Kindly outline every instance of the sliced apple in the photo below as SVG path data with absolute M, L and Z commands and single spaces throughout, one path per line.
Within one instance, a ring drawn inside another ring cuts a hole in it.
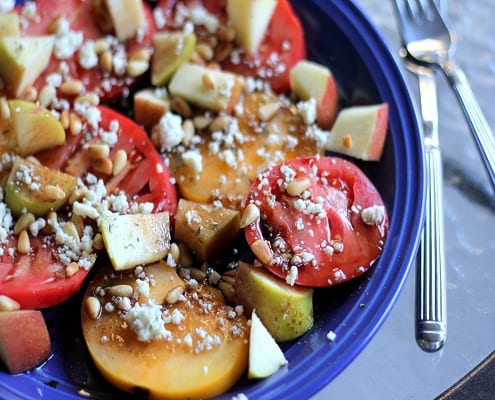
M 26 210 L 40 217 L 46 216 L 51 211 L 56 211 L 62 207 L 68 200 L 74 191 L 77 181 L 76 177 L 47 167 L 40 164 L 33 163 L 21 158 L 16 158 L 5 187 L 5 201 L 11 210 L 12 214 L 18 217 Z
M 304 334 L 313 324 L 313 303 L 312 299 L 313 289 L 306 287 L 291 286 L 262 267 L 257 267 L 241 261 L 237 266 L 234 286 L 236 294 L 236 303 L 244 306 L 246 315 L 251 315 L 253 308 L 274 339 L 278 342 L 292 340 Z
M 0 38 L 0 58 L 2 61 L 0 64 L 0 75 L 3 79 L 7 89 L 13 97 L 18 97 L 22 95 L 26 88 L 35 81 L 46 67 L 50 59 L 54 45 L 54 36 L 50 35 L 43 36 L 5 37 Z
M 16 13 L 8 13 L 0 15 L 0 38 L 3 37 L 12 36 L 16 37 L 20 36 L 20 24 L 19 15 Z
M 51 349 L 50 339 L 47 327 L 42 314 L 39 310 L 18 310 L 14 311 L 4 311 L 0 312 L 0 359 L 5 365 L 8 371 L 13 374 L 22 373 L 34 368 L 44 362 L 49 357 Z
M 248 378 L 253 379 L 266 378 L 274 373 L 283 366 L 288 364 L 287 359 L 277 343 L 271 335 L 253 309 L 251 316 L 251 322 L 249 342 L 249 355 Z
M 337 112 L 338 100 L 338 93 L 335 80 L 329 68 L 318 63 L 306 60 L 302 60 L 293 67 L 290 71 L 290 85 L 293 92 L 300 100 L 307 100 L 314 98 L 316 102 L 316 119 L 319 126 L 325 129 L 330 127 L 334 121 Z
M 230 112 L 238 101 L 244 85 L 244 81 L 241 76 L 225 71 L 208 68 L 204 66 L 188 63 L 183 63 L 178 69 L 170 81 L 169 90 L 170 94 L 174 96 L 178 96 L 196 105 L 210 110 Z
M 153 41 L 154 50 L 151 61 L 151 83 L 155 86 L 161 86 L 167 83 L 182 63 L 189 61 L 194 51 L 196 43 L 196 35 L 193 33 L 185 33 L 181 31 L 173 32 L 166 31 L 155 34 Z
M 179 200 L 175 226 L 175 240 L 185 244 L 190 248 L 199 260 L 204 261 L 209 261 L 217 257 L 225 248 L 229 248 L 234 242 L 238 236 L 240 229 L 240 215 L 239 211 L 221 207 L 219 209 L 209 204 L 203 204 L 183 199 Z
M 339 113 L 328 137 L 326 145 L 326 149 L 344 154 L 360 159 L 370 161 L 377 161 L 381 158 L 388 128 L 388 104 L 384 103 L 375 105 L 355 106 L 342 109 Z
M 148 398 L 161 399 L 199 399 L 212 398 L 225 392 L 242 376 L 248 365 L 248 340 L 249 330 L 245 316 L 234 313 L 232 308 L 216 300 L 210 292 L 211 287 L 205 286 L 196 291 L 192 289 L 184 289 L 184 283 L 174 270 L 162 261 L 145 267 L 139 274 L 139 285 L 134 271 L 116 272 L 105 269 L 91 282 L 86 292 L 82 313 L 82 329 L 88 348 L 97 368 L 107 380 L 120 389 L 133 393 L 147 393 Z M 123 286 L 132 289 L 132 294 L 120 297 L 118 304 L 112 294 Z M 144 296 L 145 292 L 146 282 L 149 282 L 149 296 Z M 183 293 L 177 302 L 177 293 Z M 139 292 L 139 303 L 135 300 Z
M 63 144 L 65 143 L 66 135 L 62 124 L 49 110 L 32 102 L 20 100 L 9 100 L 8 103 L 10 109 L 11 121 L 11 127 L 15 135 L 18 149 L 18 154 L 25 156 L 33 154 L 39 151 Z
M 170 246 L 170 225 L 168 212 L 162 212 L 151 214 L 131 214 L 121 215 L 110 213 L 104 215 L 100 220 L 99 225 L 106 249 L 112 264 L 115 270 L 122 270 L 129 269 L 141 264 L 151 263 L 161 259 L 167 254 Z
M 256 53 L 267 29 L 277 4 L 277 0 L 227 0 L 227 12 L 228 18 L 232 25 L 236 33 L 236 39 L 242 47 L 252 54 Z
M 149 130 L 158 123 L 160 119 L 170 108 L 168 94 L 166 90 L 158 88 L 147 88 L 139 91 L 134 94 L 134 117 L 135 121 L 146 129 Z
M 140 30 L 144 30 L 146 22 L 143 3 L 143 0 L 104 0 L 107 9 L 117 38 L 121 41 L 125 41 L 134 37 L 138 34 Z

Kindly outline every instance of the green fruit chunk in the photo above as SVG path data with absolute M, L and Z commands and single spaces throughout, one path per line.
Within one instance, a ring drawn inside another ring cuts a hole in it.
M 266 328 L 276 341 L 280 342 L 294 339 L 305 333 L 313 324 L 313 303 L 312 299 L 313 289 L 307 287 L 291 286 L 262 267 L 256 267 L 240 261 L 236 271 L 235 283 L 236 303 L 243 305 L 246 315 L 250 315 L 254 309 Z
M 44 149 L 50 148 L 65 143 L 66 135 L 62 124 L 49 110 L 32 102 L 20 100 L 8 100 L 11 117 L 11 127 L 16 138 L 18 148 L 18 152 L 21 156 L 25 156 L 33 154 Z
M 166 84 L 181 64 L 188 61 L 191 57 L 194 51 L 196 43 L 196 36 L 194 33 L 186 34 L 182 32 L 160 32 L 155 35 L 153 40 L 154 50 L 151 62 L 151 81 L 153 85 L 158 86 Z
M 15 162 L 8 178 L 5 190 L 5 202 L 15 216 L 19 216 L 26 212 L 30 212 L 39 217 L 45 216 L 51 211 L 55 211 L 61 208 L 66 203 L 73 192 L 76 186 L 77 181 L 75 177 L 60 171 L 54 170 L 40 164 L 33 163 L 19 157 Z

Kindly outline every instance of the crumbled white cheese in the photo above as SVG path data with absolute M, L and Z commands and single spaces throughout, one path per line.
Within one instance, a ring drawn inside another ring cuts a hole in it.
M 316 99 L 313 97 L 306 101 L 299 101 L 296 105 L 299 113 L 302 117 L 305 124 L 309 125 L 314 123 L 316 119 Z
M 64 60 L 72 58 L 75 53 L 82 45 L 84 40 L 84 36 L 82 31 L 71 31 L 69 21 L 65 18 L 59 18 L 57 21 L 57 28 L 55 32 L 55 36 L 54 53 L 55 57 L 59 59 Z
M 153 133 L 156 137 L 161 151 L 169 150 L 176 146 L 180 144 L 184 137 L 184 132 L 182 128 L 182 118 L 178 115 L 170 112 L 166 112 L 160 119 L 157 125 L 153 129 Z
M 374 205 L 361 210 L 361 217 L 363 221 L 364 222 L 368 225 L 376 225 L 376 226 L 380 225 L 383 221 L 385 214 L 385 210 L 384 206 Z
M 85 69 L 90 69 L 98 65 L 99 60 L 94 48 L 94 41 L 88 39 L 82 46 L 79 52 L 79 64 Z
M 327 335 L 326 336 L 328 340 L 333 342 L 335 340 L 337 336 L 335 332 L 331 330 L 327 333 Z
M 0 14 L 5 14 L 11 11 L 15 6 L 15 0 L 0 0 Z
M 139 341 L 149 342 L 154 339 L 163 339 L 171 337 L 171 332 L 166 329 L 162 317 L 162 313 L 161 306 L 150 300 L 148 303 L 144 304 L 137 303 L 128 310 L 124 317 L 125 321 L 129 324 L 130 328 L 135 332 Z
M 182 158 L 186 166 L 190 167 L 194 172 L 199 173 L 203 170 L 202 156 L 199 150 L 187 150 L 182 154 Z
M 289 272 L 286 277 L 286 283 L 292 286 L 294 285 L 298 277 L 298 269 L 297 267 L 293 265 L 290 269 Z

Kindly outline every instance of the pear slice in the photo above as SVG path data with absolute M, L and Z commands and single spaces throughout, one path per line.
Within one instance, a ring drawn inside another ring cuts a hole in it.
M 236 270 L 235 283 L 236 303 L 243 305 L 246 313 L 250 314 L 254 308 L 257 314 L 267 329 L 277 342 L 292 340 L 304 334 L 313 324 L 313 303 L 312 299 L 313 289 L 307 287 L 291 286 L 262 267 L 256 267 L 247 263 L 240 261 Z
M 255 379 L 264 378 L 271 375 L 283 366 L 289 364 L 284 354 L 277 343 L 271 335 L 253 309 L 251 316 L 251 324 L 249 342 L 249 352 L 248 379 Z
M 151 81 L 153 85 L 158 86 L 165 85 L 182 63 L 189 61 L 194 51 L 196 43 L 196 35 L 192 33 L 187 34 L 183 32 L 160 32 L 155 35 L 153 41 L 154 51 L 151 62 Z
M 160 260 L 168 253 L 170 246 L 170 229 L 169 216 L 168 212 L 160 212 L 162 213 L 146 214 L 119 215 L 111 213 L 103 216 L 99 224 L 104 243 L 111 262 L 115 270 L 124 270 L 136 267 L 138 265 L 151 263 Z
M 47 66 L 50 60 L 54 45 L 54 35 L 44 35 L 42 36 L 32 36 L 16 37 L 10 36 L 0 38 L 0 58 L 2 61 L 0 64 L 0 75 L 3 79 L 7 88 L 13 97 L 20 97 L 28 86 L 32 84 L 39 76 Z
M 11 126 L 15 136 L 18 148 L 18 153 L 22 156 L 30 155 L 42 150 L 57 146 L 65 143 L 66 135 L 62 124 L 49 110 L 32 102 L 20 100 L 9 100 L 8 103 L 10 109 L 11 119 Z
M 40 217 L 47 215 L 51 211 L 55 211 L 61 208 L 66 203 L 76 187 L 77 179 L 73 176 L 47 167 L 40 164 L 33 163 L 18 157 L 15 161 L 7 181 L 5 189 L 5 202 L 15 216 L 20 216 L 26 210 Z

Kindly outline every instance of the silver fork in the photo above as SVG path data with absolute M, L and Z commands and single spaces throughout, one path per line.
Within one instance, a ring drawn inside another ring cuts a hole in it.
M 495 188 L 495 139 L 463 71 L 457 66 L 453 58 L 453 54 L 455 50 L 456 37 L 446 24 L 433 0 L 395 0 L 396 7 L 405 49 L 412 60 L 424 65 L 434 67 L 443 71 L 459 102 L 472 132 L 478 149 L 493 187 Z

